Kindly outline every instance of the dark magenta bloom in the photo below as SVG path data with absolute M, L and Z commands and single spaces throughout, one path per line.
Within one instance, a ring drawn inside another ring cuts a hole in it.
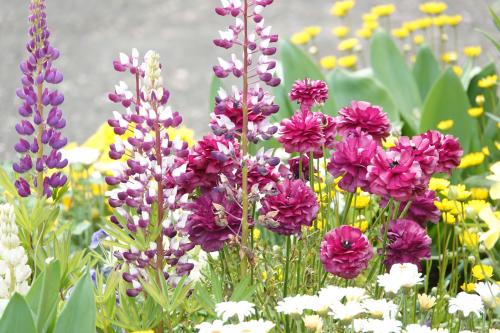
M 315 157 L 321 157 L 323 154 L 323 148 L 326 141 L 322 129 L 322 118 L 319 113 L 314 113 L 310 111 L 298 111 L 289 119 L 284 119 L 280 124 L 279 136 L 278 141 L 283 144 L 285 151 L 289 153 L 297 153 L 306 154 L 313 153 Z
M 353 193 L 356 192 L 357 186 L 368 191 L 367 168 L 371 161 L 377 150 L 378 144 L 371 136 L 362 132 L 358 129 L 357 131 L 346 133 L 340 142 L 336 144 L 336 148 L 332 153 L 332 157 L 330 162 L 327 167 L 329 172 L 335 177 L 343 176 L 339 183 L 339 187 L 346 191 Z
M 426 192 L 413 198 L 408 211 L 405 218 L 415 221 L 421 225 L 421 226 L 425 226 L 428 222 L 437 223 L 439 222 L 441 216 L 441 212 L 437 208 L 434 203 L 437 199 L 438 200 L 434 191 L 426 191 Z M 403 210 L 407 203 L 402 201 L 401 206 Z
M 434 146 L 438 153 L 438 160 L 436 170 L 436 172 L 451 173 L 451 170 L 457 167 L 460 163 L 461 158 L 463 154 L 463 151 L 457 138 L 451 135 L 444 135 L 437 131 L 430 130 L 420 136 L 427 139 L 431 142 L 429 143 Z
M 353 101 L 350 106 L 347 106 L 341 109 L 337 118 L 337 131 L 341 134 L 359 129 L 372 136 L 376 140 L 380 142 L 384 138 L 388 137 L 390 133 L 391 125 L 386 113 L 384 113 L 380 107 L 371 105 L 370 103 L 361 101 Z
M 425 176 L 430 177 L 435 173 L 437 168 L 439 159 L 439 155 L 438 151 L 428 138 L 421 135 L 412 138 L 404 137 L 399 138 L 398 142 L 397 142 L 395 147 L 390 150 L 401 151 L 405 150 L 413 152 L 414 159 L 418 162 L 422 171 Z
M 274 221 L 270 223 L 266 223 L 266 227 L 272 231 L 282 235 L 300 234 L 302 226 L 311 226 L 313 221 L 317 214 L 319 207 L 315 193 L 301 180 L 291 180 L 287 179 L 277 185 L 277 194 L 273 195 L 266 195 L 261 201 L 262 207 L 260 211 L 261 216 L 269 213 Z
M 390 222 L 387 238 L 388 241 L 386 245 L 384 263 L 388 271 L 393 264 L 411 263 L 416 265 L 421 269 L 421 261 L 424 259 L 429 259 L 431 255 L 431 251 L 430 248 L 432 240 L 427 234 L 426 230 L 420 226 L 417 222 L 407 219 L 399 219 Z
M 344 225 L 327 233 L 322 242 L 320 248 L 320 259 L 326 271 L 340 277 L 347 279 L 352 279 L 356 277 L 368 267 L 368 263 L 373 255 L 373 249 L 366 236 L 357 228 Z
M 422 192 L 426 187 L 426 180 L 423 176 L 420 166 L 413 156 L 412 151 L 408 150 L 398 151 L 385 151 L 379 146 L 376 153 L 367 169 L 367 179 L 369 183 L 369 189 L 370 193 L 385 197 L 391 197 L 398 201 L 409 201 L 416 195 Z
M 185 229 L 190 239 L 193 243 L 201 246 L 204 251 L 211 252 L 220 250 L 231 237 L 239 238 L 242 213 L 241 208 L 238 203 L 226 197 L 225 193 L 217 189 L 214 189 L 203 194 L 193 202 L 188 204 L 186 207 L 191 213 L 188 218 Z
M 289 95 L 291 101 L 296 101 L 300 106 L 301 110 L 306 111 L 310 111 L 313 106 L 317 104 L 324 104 L 328 98 L 328 88 L 327 84 L 323 81 L 319 80 L 314 80 L 307 78 L 303 80 L 297 80 L 293 85 Z

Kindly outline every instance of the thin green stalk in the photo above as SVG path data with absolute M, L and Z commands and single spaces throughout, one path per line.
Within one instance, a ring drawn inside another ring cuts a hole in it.
M 284 281 L 283 294 L 283 298 L 286 298 L 288 295 L 288 288 L 289 272 L 290 258 L 291 240 L 290 236 L 286 236 L 286 251 L 285 272 Z M 289 317 L 287 314 L 285 317 L 286 333 L 290 333 L 290 324 Z

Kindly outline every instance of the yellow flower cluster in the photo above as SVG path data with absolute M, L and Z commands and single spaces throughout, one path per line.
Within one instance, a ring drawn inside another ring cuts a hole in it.
M 468 111 L 467 111 L 469 115 L 470 116 L 474 118 L 480 117 L 484 112 L 484 109 L 481 107 L 475 107 L 468 109 Z
M 444 131 L 448 130 L 452 128 L 454 124 L 454 122 L 452 119 L 448 119 L 446 120 L 441 121 L 437 124 L 437 128 L 442 131 Z
M 479 80 L 478 85 L 481 88 L 487 89 L 492 87 L 496 85 L 498 81 L 498 76 L 496 75 L 491 75 Z
M 476 58 L 481 54 L 482 50 L 483 49 L 479 46 L 470 46 L 464 48 L 464 55 L 469 58 Z
M 427 2 L 420 5 L 419 8 L 421 12 L 430 15 L 436 15 L 440 14 L 445 11 L 448 7 L 446 3 L 444 2 L 438 2 L 430 1 L 432 2 Z
M 464 155 L 462 158 L 460 164 L 457 168 L 463 169 L 477 166 L 483 163 L 483 162 L 485 158 L 485 154 L 482 152 L 474 152 Z
M 351 10 L 354 6 L 355 5 L 355 1 L 351 0 L 341 0 L 343 1 L 338 1 L 332 6 L 331 11 L 331 15 L 339 17 L 345 17 Z

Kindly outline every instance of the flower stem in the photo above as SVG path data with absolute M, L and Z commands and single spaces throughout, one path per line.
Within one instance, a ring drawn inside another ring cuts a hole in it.
M 289 272 L 290 258 L 291 240 L 290 236 L 286 236 L 286 255 L 285 268 L 284 281 L 283 294 L 283 298 L 286 298 L 288 295 L 288 288 Z M 289 317 L 287 314 L 285 320 L 286 321 L 285 326 L 286 324 L 286 333 L 290 333 L 289 321 Z

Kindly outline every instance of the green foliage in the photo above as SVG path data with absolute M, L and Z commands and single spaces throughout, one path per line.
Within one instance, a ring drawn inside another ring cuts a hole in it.
M 10 300 L 8 304 L 0 321 L 0 332 L 39 333 L 36 329 L 34 320 L 30 309 L 25 299 L 20 295 L 16 293 Z
M 219 78 L 214 75 L 212 79 L 210 87 L 209 100 L 209 113 L 213 112 L 215 105 L 215 98 L 218 94 L 219 88 L 223 87 L 222 82 Z
M 438 78 L 441 72 L 439 64 L 433 53 L 429 47 L 424 46 L 419 49 L 416 57 L 416 61 L 413 67 L 413 75 L 418 86 L 420 94 L 422 100 L 425 100 L 429 92 L 434 84 Z

